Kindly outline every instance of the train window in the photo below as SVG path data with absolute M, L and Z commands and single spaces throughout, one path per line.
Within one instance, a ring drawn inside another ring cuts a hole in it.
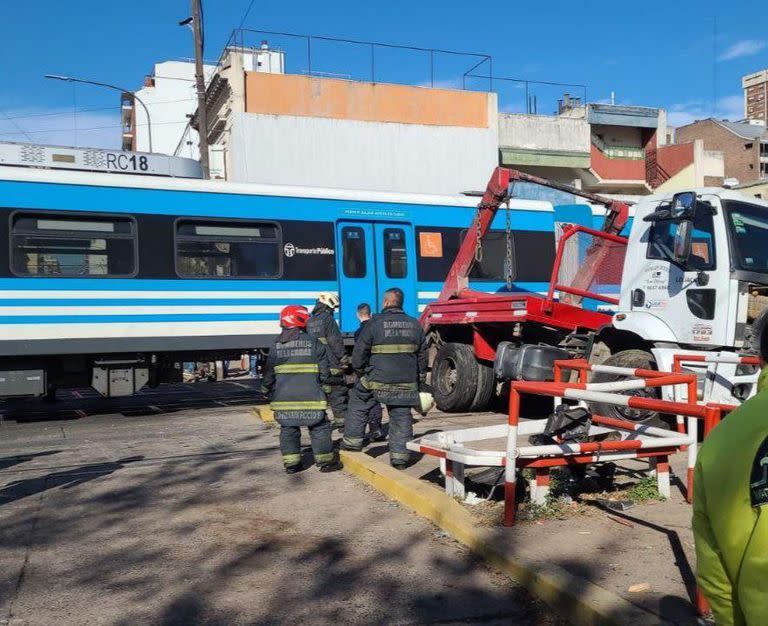
M 388 228 L 383 230 L 384 244 L 385 270 L 388 278 L 405 278 L 407 274 L 407 261 L 405 233 L 403 229 L 397 228 Z
M 12 219 L 11 234 L 11 270 L 18 275 L 48 276 L 78 276 L 101 277 L 133 276 L 137 271 L 136 250 L 136 228 L 134 219 L 125 217 L 80 216 L 58 213 L 15 213 Z
M 343 269 L 345 276 L 352 278 L 361 278 L 367 275 L 365 233 L 361 227 L 342 227 L 341 237 L 342 239 L 343 261 Z
M 277 225 L 273 223 L 247 222 L 197 221 L 183 219 L 178 221 L 176 227 L 176 265 L 179 276 L 187 278 L 277 278 L 280 274 L 280 233 Z
M 506 280 L 505 268 L 507 255 L 506 246 L 506 233 L 502 230 L 489 230 L 482 241 L 482 260 L 473 264 L 469 276 L 470 280 L 502 281 Z M 516 264 L 514 238 L 514 233 L 510 241 L 511 246 L 512 280 L 516 279 Z M 467 230 L 461 230 L 460 242 L 464 240 Z

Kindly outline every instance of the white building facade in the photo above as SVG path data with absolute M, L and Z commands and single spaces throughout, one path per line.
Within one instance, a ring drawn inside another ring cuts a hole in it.
M 150 152 L 150 132 L 153 152 L 171 155 L 175 154 L 189 121 L 189 117 L 197 108 L 197 97 L 195 87 L 195 66 L 193 62 L 183 61 L 166 61 L 155 64 L 151 75 L 147 76 L 143 87 L 135 92 L 135 96 L 146 105 L 150 117 L 149 121 L 143 106 L 132 98 L 130 94 L 125 94 L 122 99 L 123 149 L 144 152 Z M 193 148 L 178 155 L 198 158 L 196 133 L 190 140 Z M 204 69 L 208 78 L 213 74 L 214 66 L 207 65 Z

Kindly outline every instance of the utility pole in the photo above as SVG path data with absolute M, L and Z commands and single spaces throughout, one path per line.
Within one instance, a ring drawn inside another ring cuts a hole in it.
M 192 10 L 192 24 L 194 36 L 195 60 L 195 75 L 198 104 L 197 115 L 199 139 L 200 162 L 204 178 L 208 179 L 210 175 L 209 166 L 209 158 L 207 130 L 206 94 L 205 79 L 203 65 L 204 41 L 201 0 L 191 0 Z

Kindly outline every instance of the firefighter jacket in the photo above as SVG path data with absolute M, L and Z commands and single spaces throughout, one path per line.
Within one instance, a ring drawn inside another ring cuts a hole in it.
M 329 369 L 325 346 L 301 329 L 284 329 L 271 346 L 267 360 L 262 381 L 262 392 L 270 398 L 270 407 L 275 413 L 275 420 L 283 426 L 311 426 L 325 419 L 327 404 L 326 395 L 323 388 L 329 377 Z
M 764 389 L 721 422 L 702 444 L 694 475 L 693 521 L 697 558 L 697 583 L 712 607 L 717 625 L 768 625 L 768 465 L 768 390 Z M 761 377 L 759 388 L 763 387 L 767 381 L 765 371 Z
M 422 328 L 417 320 L 407 315 L 398 307 L 388 307 L 381 313 L 372 317 L 362 330 L 355 345 L 352 357 L 352 366 L 360 377 L 361 384 L 372 392 L 378 401 L 390 405 L 417 406 L 419 402 L 419 388 L 425 382 L 427 366 L 427 344 Z
M 307 324 L 307 332 L 325 346 L 330 370 L 329 384 L 338 384 L 343 383 L 342 372 L 348 360 L 345 350 L 342 336 L 338 325 L 333 316 L 333 310 L 325 305 L 317 303 Z

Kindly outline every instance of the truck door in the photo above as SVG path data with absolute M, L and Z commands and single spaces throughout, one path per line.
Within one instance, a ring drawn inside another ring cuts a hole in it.
M 661 320 L 673 333 L 678 343 L 698 345 L 725 345 L 728 314 L 729 265 L 726 233 L 715 231 L 715 217 L 703 211 L 695 219 L 690 258 L 685 269 L 670 262 L 678 225 L 672 221 L 655 222 L 648 230 L 643 269 L 632 289 L 631 300 L 633 311 L 644 311 Z
M 354 332 L 359 324 L 355 314 L 359 303 L 368 303 L 374 313 L 379 311 L 384 291 L 392 287 L 398 287 L 403 290 L 405 297 L 405 311 L 413 316 L 417 315 L 415 250 L 413 240 L 413 229 L 410 224 L 396 223 L 379 223 L 342 221 L 337 223 L 337 237 L 340 307 L 340 325 L 342 332 Z

